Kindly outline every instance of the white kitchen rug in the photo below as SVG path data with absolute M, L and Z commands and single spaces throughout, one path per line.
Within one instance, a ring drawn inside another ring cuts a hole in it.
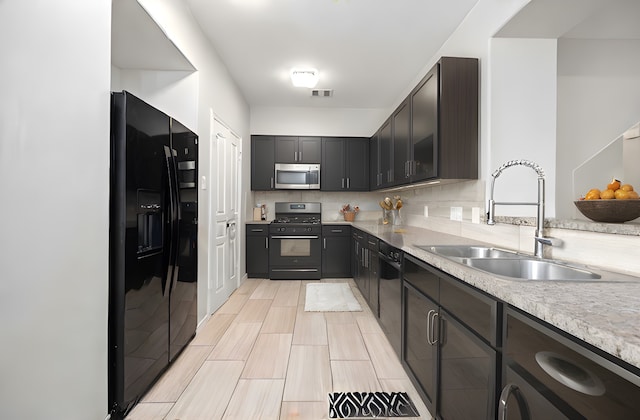
M 348 283 L 310 283 L 306 285 L 305 311 L 314 312 L 322 311 L 331 312 L 362 311 L 362 309 L 352 292 Z

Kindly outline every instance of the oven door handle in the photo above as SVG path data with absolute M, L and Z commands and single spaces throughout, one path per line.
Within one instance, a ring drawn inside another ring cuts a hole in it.
M 293 235 L 289 236 L 271 236 L 272 239 L 319 239 L 319 236 L 317 235 L 303 236 L 296 235 Z

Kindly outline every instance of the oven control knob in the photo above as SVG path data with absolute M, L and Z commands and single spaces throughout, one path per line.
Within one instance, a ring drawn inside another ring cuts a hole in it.
M 309 233 L 310 231 L 311 233 L 312 229 L 311 227 L 307 227 L 306 229 Z

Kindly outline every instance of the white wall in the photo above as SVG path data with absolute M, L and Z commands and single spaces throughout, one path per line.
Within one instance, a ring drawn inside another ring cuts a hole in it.
M 570 218 L 576 213 L 572 201 L 577 198 L 572 190 L 572 171 L 634 124 L 640 120 L 640 40 L 616 40 L 560 39 L 558 45 L 558 114 L 557 137 L 558 174 L 557 205 L 557 217 Z M 591 187 L 603 189 L 610 180 L 608 172 L 603 170 L 600 183 Z M 639 183 L 639 180 L 627 180 L 631 183 Z M 622 156 L 619 173 L 622 173 Z
M 251 134 L 275 135 L 335 136 L 368 137 L 374 134 L 381 122 L 385 120 L 391 113 L 386 109 L 325 108 L 266 107 L 251 107 Z
M 0 93 L 0 192 L 2 203 L 0 214 L 2 280 L 0 284 L 0 334 L 2 341 L 0 357 L 0 419 L 103 419 L 107 412 L 107 313 L 108 291 L 110 26 L 111 2 L 107 0 L 81 2 L 73 0 L 45 1 L 3 0 L 0 4 L 0 49 L 2 56 Z
M 210 142 L 215 139 L 215 133 L 211 132 L 210 115 L 212 111 L 239 136 L 243 139 L 242 151 L 249 155 L 250 145 L 249 122 L 249 108 L 244 98 L 227 69 L 198 25 L 187 6 L 181 0 L 140 0 L 139 2 L 158 24 L 167 36 L 193 65 L 196 69 L 197 88 L 194 94 L 197 99 L 194 131 L 200 136 L 199 151 L 201 157 L 199 171 L 201 175 L 210 173 L 209 161 L 202 156 L 209 156 Z M 210 196 L 215 197 L 214 184 L 209 179 L 209 189 L 200 191 L 199 197 L 198 308 L 198 320 L 202 321 L 207 315 L 207 290 L 209 281 L 216 273 L 215 267 L 207 265 L 209 253 L 214 251 L 208 249 L 209 233 L 206 227 L 212 213 Z M 242 192 L 243 202 L 241 212 L 243 216 L 250 210 L 246 208 L 246 200 L 253 201 L 250 191 L 250 170 L 249 161 L 245 159 L 242 177 Z M 245 271 L 245 249 L 241 247 L 240 270 Z M 155 76 L 151 74 L 141 80 L 152 83 L 149 79 Z M 181 111 L 192 112 L 189 103 Z M 244 238 L 244 225 L 241 225 L 240 237 Z M 191 81 L 181 81 L 192 89 Z M 176 110 L 176 118 L 180 114 L 181 110 Z M 182 121 L 188 125 L 189 121 Z
M 118 91 L 126 90 L 143 99 L 150 104 L 176 119 L 193 131 L 197 131 L 198 117 L 198 96 L 199 72 L 182 71 L 122 69 L 112 66 L 111 91 Z
M 480 62 L 480 104 L 479 108 L 480 118 L 480 138 L 479 177 L 486 178 L 492 169 L 486 165 L 489 160 L 489 146 L 493 139 L 490 132 L 490 120 L 492 113 L 490 68 L 492 59 L 490 47 L 490 42 L 495 33 L 531 0 L 479 0 L 457 29 L 434 56 L 423 70 L 416 77 L 413 83 L 402 92 L 392 109 L 395 109 L 413 88 L 438 60 L 441 56 L 477 57 Z
M 343 135 L 368 136 L 374 133 L 384 121 L 442 56 L 477 57 L 480 62 L 480 135 L 479 178 L 486 179 L 493 169 L 486 164 L 490 158 L 490 144 L 493 140 L 489 130 L 492 111 L 490 89 L 490 64 L 492 59 L 490 41 L 494 34 L 530 0 L 480 0 L 455 31 L 404 91 L 398 93 L 398 100 L 386 110 L 340 110 L 330 111 L 314 108 L 305 111 L 277 110 L 262 108 L 252 109 L 251 128 L 253 134 L 301 134 L 298 130 L 304 130 L 307 135 Z M 465 205 L 470 202 L 468 188 L 461 189 L 455 184 L 432 187 L 438 190 L 439 194 L 431 194 L 429 188 L 422 188 L 415 193 L 403 194 L 415 197 L 416 203 L 437 203 L 437 207 L 456 205 Z M 369 193 L 371 203 L 375 204 L 383 197 L 392 193 Z M 352 121 L 334 117 L 333 112 L 354 117 Z M 484 188 L 484 183 L 473 183 L 475 188 Z M 470 212 L 471 208 L 464 207 L 464 213 Z M 477 200 L 471 205 L 478 206 Z
M 515 39 L 495 38 L 491 40 L 490 90 L 491 102 L 490 135 L 488 167 L 488 175 L 492 173 L 505 162 L 515 159 L 523 159 L 533 161 L 542 167 L 545 173 L 546 193 L 546 217 L 554 217 L 556 172 L 556 59 L 557 55 L 555 39 Z M 523 167 L 513 167 L 505 170 L 496 180 L 494 199 L 498 202 L 537 202 L 537 175 L 532 169 Z M 497 206 L 495 214 L 510 216 L 536 216 L 536 208 L 532 206 Z M 490 184 L 491 177 L 487 176 L 487 183 Z

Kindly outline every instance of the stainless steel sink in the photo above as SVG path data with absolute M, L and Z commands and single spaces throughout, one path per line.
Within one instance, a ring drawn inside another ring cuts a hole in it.
M 577 280 L 581 281 L 588 280 L 596 280 L 602 277 L 598 274 L 588 270 L 550 261 L 521 256 L 520 258 L 469 258 L 462 261 L 465 265 L 500 276 L 523 280 Z
M 601 275 L 586 269 L 573 266 L 560 262 L 535 258 L 515 252 L 488 246 L 470 245 L 415 245 L 419 248 L 454 261 L 498 276 L 515 280 L 590 281 L 601 279 Z
M 434 253 L 441 256 L 453 259 L 476 258 L 517 258 L 520 256 L 516 252 L 504 250 L 492 247 L 469 245 L 449 245 L 427 246 L 423 246 L 417 245 L 417 247 L 426 251 Z

